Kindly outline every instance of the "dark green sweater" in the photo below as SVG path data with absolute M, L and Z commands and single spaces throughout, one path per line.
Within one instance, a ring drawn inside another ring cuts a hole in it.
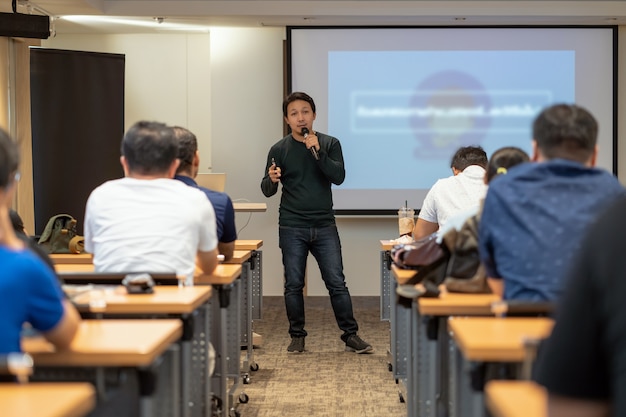
M 268 171 L 274 157 L 277 167 L 281 168 L 281 175 L 282 193 L 279 214 L 279 225 L 294 227 L 321 227 L 331 225 L 335 223 L 332 199 L 331 184 L 341 185 L 345 178 L 345 172 L 343 156 L 340 143 L 336 138 L 316 132 L 320 146 L 319 155 L 319 161 L 315 159 L 303 143 L 296 141 L 291 134 L 278 141 L 269 151 L 264 176 L 261 183 L 262 192 L 267 197 L 273 196 L 278 190 L 278 183 L 271 183 Z

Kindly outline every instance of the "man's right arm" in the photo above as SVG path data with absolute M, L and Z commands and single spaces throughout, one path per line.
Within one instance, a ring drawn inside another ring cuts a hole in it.
M 431 234 L 437 231 L 439 227 L 438 223 L 433 223 L 425 220 L 421 218 L 418 218 L 413 230 L 413 237 L 416 241 Z
M 219 242 L 218 245 L 218 249 L 219 253 L 223 255 L 225 261 L 231 260 L 234 254 L 235 245 L 235 241 L 231 241 L 233 242 Z
M 196 265 L 201 269 L 203 273 L 208 275 L 212 273 L 215 269 L 219 263 L 217 258 L 218 252 L 217 248 L 210 251 L 197 251 L 197 258 Z
M 43 334 L 46 339 L 59 349 L 65 349 L 69 347 L 78 329 L 81 319 L 79 314 L 73 305 L 67 300 L 62 300 L 64 312 L 58 323 L 50 330 L 44 333 Z

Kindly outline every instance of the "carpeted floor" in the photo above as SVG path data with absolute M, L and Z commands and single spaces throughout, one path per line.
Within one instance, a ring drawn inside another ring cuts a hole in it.
M 353 297 L 354 312 L 360 328 L 359 335 L 374 346 L 375 353 L 359 355 L 344 351 L 345 346 L 339 337 L 341 333 L 337 327 L 328 297 L 308 297 L 306 301 L 306 328 L 308 335 L 304 354 L 288 353 L 286 349 L 290 341 L 287 331 L 288 325 L 282 297 L 264 297 L 263 302 L 263 319 L 254 323 L 254 331 L 262 336 L 262 345 L 254 349 L 254 360 L 259 366 L 259 370 L 251 373 L 251 383 L 242 387 L 249 398 L 249 403 L 239 405 L 237 409 L 243 417 L 322 417 L 376 417 L 385 416 L 398 417 L 406 415 L 406 405 L 399 400 L 398 387 L 388 369 L 387 354 L 389 347 L 389 323 L 380 321 L 379 297 Z

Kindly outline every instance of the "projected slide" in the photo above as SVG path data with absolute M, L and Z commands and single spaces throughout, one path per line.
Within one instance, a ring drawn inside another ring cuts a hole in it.
M 531 123 L 540 110 L 553 102 L 575 102 L 575 51 L 512 51 L 330 51 L 328 55 L 328 132 L 340 139 L 349 173 L 342 187 L 349 189 L 399 189 L 430 188 L 437 179 L 451 175 L 449 164 L 451 156 L 460 146 L 481 145 L 489 154 L 503 146 L 518 146 L 530 153 Z
M 597 166 L 612 172 L 615 162 L 615 87 L 613 82 L 617 69 L 616 28 L 605 27 L 451 28 L 288 28 L 290 91 L 305 91 L 316 100 L 317 112 L 314 129 L 336 137 L 342 142 L 347 176 L 343 185 L 332 188 L 335 210 L 359 214 L 375 211 L 393 213 L 406 202 L 415 209 L 419 209 L 428 191 L 437 179 L 451 175 L 450 158 L 460 146 L 481 145 L 489 156 L 501 146 L 516 146 L 531 152 L 531 123 L 544 107 L 558 102 L 575 103 L 590 110 L 599 122 Z

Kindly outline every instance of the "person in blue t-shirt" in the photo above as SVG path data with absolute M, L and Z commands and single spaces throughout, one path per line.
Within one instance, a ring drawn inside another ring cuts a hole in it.
M 10 219 L 9 212 L 19 174 L 18 170 L 19 158 L 17 147 L 5 131 L 0 128 L 0 264 L 2 268 L 0 275 L 0 354 L 21 351 L 20 339 L 23 326 L 27 323 L 36 330 L 42 333 L 44 337 L 58 348 L 65 348 L 69 346 L 78 328 L 80 316 L 70 302 L 65 299 L 54 272 L 37 257 L 16 235 Z
M 585 231 L 602 210 L 625 192 L 615 176 L 604 170 L 596 168 L 598 124 L 593 115 L 579 105 L 557 104 L 542 110 L 533 123 L 532 162 L 520 165 L 506 175 L 491 181 L 486 197 L 479 232 L 479 246 L 481 259 L 485 265 L 490 286 L 493 292 L 508 300 L 543 301 L 557 301 L 563 292 L 566 271 L 579 247 Z
M 195 180 L 198 173 L 200 161 L 196 136 L 186 128 L 176 126 L 172 128 L 175 136 L 178 141 L 179 145 L 178 157 L 180 164 L 176 172 L 175 179 L 179 180 L 188 185 L 199 189 L 205 193 L 213 206 L 215 212 L 218 243 L 218 252 L 223 255 L 226 261 L 232 258 L 237 237 L 237 233 L 235 223 L 235 214 L 232 202 L 228 194 L 212 190 L 198 185 Z

